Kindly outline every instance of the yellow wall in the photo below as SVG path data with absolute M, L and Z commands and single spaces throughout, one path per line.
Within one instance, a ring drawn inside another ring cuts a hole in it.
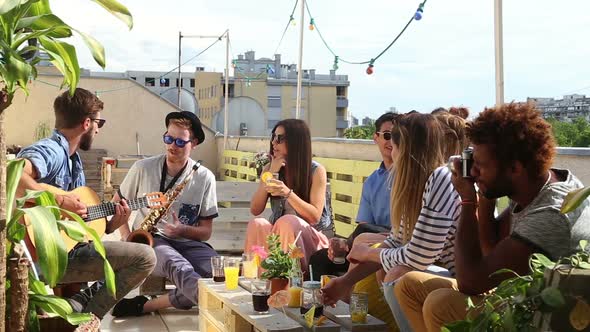
M 105 126 L 101 129 L 93 144 L 93 148 L 107 149 L 108 156 L 133 155 L 137 154 L 136 134 L 139 139 L 140 153 L 146 155 L 153 155 L 165 152 L 165 146 L 162 140 L 162 135 L 165 131 L 164 118 L 170 112 L 178 110 L 175 105 L 171 104 L 134 81 L 126 79 L 92 78 L 82 77 L 79 86 L 94 92 L 99 90 L 99 97 L 104 103 L 103 118 L 107 119 Z M 59 85 L 61 81 L 61 76 L 52 76 L 40 75 L 37 81 L 33 81 L 30 85 L 30 95 L 27 99 L 21 91 L 15 96 L 12 107 L 5 114 L 7 144 L 17 144 L 25 147 L 33 142 L 35 129 L 40 121 L 48 122 L 50 128 L 54 128 L 53 100 L 62 92 L 56 87 L 48 84 Z M 213 132 L 205 127 L 206 139 L 193 153 L 192 158 L 204 160 L 207 167 L 213 170 L 217 169 L 217 151 Z M 123 88 L 122 90 L 100 93 L 101 90 L 113 90 Z
M 223 102 L 223 93 L 224 85 L 221 84 L 222 74 L 213 72 L 196 72 L 195 75 L 195 91 L 194 89 L 195 96 L 198 102 L 199 112 L 199 116 L 202 122 L 208 126 L 210 126 L 215 113 L 221 110 L 221 106 Z M 207 90 L 212 88 L 212 87 L 216 86 L 212 95 L 213 96 L 207 95 Z
M 315 86 L 317 87 L 312 87 L 307 101 L 311 106 L 309 107 L 313 110 L 310 114 L 309 122 L 312 137 L 336 137 L 336 87 L 331 87 Z

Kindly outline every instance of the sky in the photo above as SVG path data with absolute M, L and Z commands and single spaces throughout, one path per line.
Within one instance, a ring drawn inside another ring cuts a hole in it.
M 394 45 L 376 61 L 373 75 L 366 75 L 366 65 L 350 65 L 340 62 L 337 74 L 349 76 L 349 111 L 357 118 L 369 117 L 375 118 L 392 107 L 403 113 L 412 109 L 427 113 L 440 106 L 467 106 L 473 115 L 495 103 L 494 0 L 428 0 L 425 6 L 422 20 L 414 21 Z M 107 62 L 106 71 L 146 70 L 169 71 L 178 65 L 178 31 L 186 35 L 219 35 L 229 28 L 232 58 L 252 49 L 257 57 L 273 58 L 276 49 L 282 56 L 282 63 L 297 63 L 299 41 L 300 7 L 295 10 L 296 27 L 290 25 L 280 45 L 279 41 L 296 0 L 231 0 L 217 1 L 195 0 L 119 0 L 131 10 L 135 24 L 131 30 L 92 1 L 61 0 L 52 2 L 52 10 L 68 24 L 95 37 L 105 46 Z M 555 1 L 543 0 L 503 1 L 505 101 L 521 101 L 529 97 L 559 97 L 570 93 L 590 94 L 590 17 L 590 2 L 582 0 Z M 421 1 L 407 0 L 365 0 L 361 2 L 336 0 L 306 0 L 313 18 L 329 46 L 342 58 L 354 62 L 366 61 L 376 56 L 394 39 L 416 10 Z M 323 44 L 316 32 L 308 30 L 309 16 L 305 13 L 303 69 L 315 68 L 317 74 L 328 74 L 335 58 Z M 221 72 L 225 65 L 225 43 L 218 43 L 209 50 L 183 67 L 183 71 L 194 72 L 196 66 Z M 184 38 L 182 43 L 183 62 L 194 56 L 212 43 L 211 39 Z M 77 47 L 80 66 L 95 71 L 101 71 L 79 37 L 69 41 Z

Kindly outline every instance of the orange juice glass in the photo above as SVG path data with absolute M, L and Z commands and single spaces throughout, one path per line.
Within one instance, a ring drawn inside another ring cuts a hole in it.
M 240 258 L 230 258 L 226 257 L 224 261 L 224 267 L 225 279 L 226 289 L 230 290 L 234 290 L 238 288 L 239 266 L 240 262 Z
M 301 307 L 301 296 L 302 288 L 297 286 L 293 286 L 288 289 L 289 294 L 289 298 L 288 307 L 294 308 L 298 308 Z

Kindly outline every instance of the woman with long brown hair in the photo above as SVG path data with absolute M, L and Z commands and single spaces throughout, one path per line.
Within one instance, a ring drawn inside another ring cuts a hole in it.
M 260 215 L 264 210 L 269 199 L 271 206 L 272 214 L 269 220 L 262 218 L 255 218 L 248 223 L 244 252 L 250 252 L 254 245 L 266 246 L 266 237 L 271 233 L 279 234 L 283 250 L 287 250 L 289 245 L 295 241 L 297 234 L 301 232 L 296 244 L 303 252 L 304 256 L 301 262 L 304 270 L 312 253 L 320 249 L 328 247 L 328 239 L 321 231 L 331 229 L 332 221 L 327 192 L 327 176 L 325 168 L 316 162 L 312 161 L 310 130 L 303 120 L 287 119 L 277 123 L 272 131 L 270 147 L 271 162 L 263 170 L 279 174 L 279 178 L 266 181 L 260 181 L 260 186 L 254 194 L 251 201 L 251 213 L 256 216 Z

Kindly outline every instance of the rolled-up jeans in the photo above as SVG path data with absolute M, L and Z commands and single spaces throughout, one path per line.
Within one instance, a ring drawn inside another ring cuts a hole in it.
M 398 302 L 394 292 L 394 287 L 397 280 L 392 281 L 383 283 L 383 288 L 384 296 L 386 300 L 389 305 L 398 326 L 400 332 L 411 332 L 413 331 Z M 431 265 L 423 272 L 439 275 L 445 277 L 449 277 L 451 276 L 448 270 L 441 267 L 435 265 Z

